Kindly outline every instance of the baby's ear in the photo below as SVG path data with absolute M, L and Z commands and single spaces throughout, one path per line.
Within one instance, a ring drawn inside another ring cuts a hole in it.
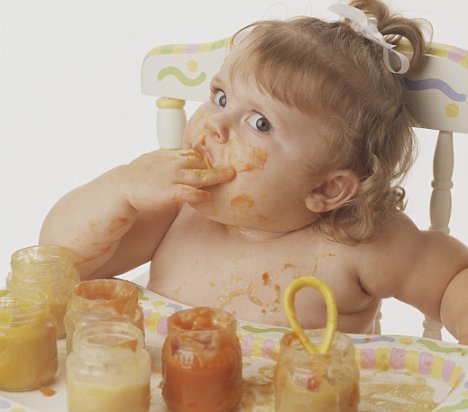
M 347 170 L 336 170 L 326 174 L 322 181 L 306 198 L 305 203 L 307 208 L 314 213 L 320 213 L 330 211 L 336 209 L 354 197 L 359 187 L 359 180 L 354 172 Z

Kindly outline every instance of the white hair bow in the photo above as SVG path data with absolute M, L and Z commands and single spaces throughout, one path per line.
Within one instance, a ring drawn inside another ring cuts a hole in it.
M 408 57 L 401 53 L 393 49 L 395 45 L 386 42 L 385 38 L 378 30 L 376 22 L 369 19 L 367 15 L 361 10 L 347 4 L 337 3 L 330 6 L 328 9 L 337 14 L 354 22 L 357 26 L 356 30 L 366 38 L 376 44 L 380 45 L 383 49 L 383 57 L 386 67 L 393 73 L 400 74 L 404 74 L 408 71 L 410 64 Z M 398 68 L 394 69 L 395 62 Z

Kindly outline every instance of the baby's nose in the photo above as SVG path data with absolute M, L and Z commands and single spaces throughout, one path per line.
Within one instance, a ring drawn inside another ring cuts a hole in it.
M 219 119 L 207 119 L 205 125 L 205 129 L 209 137 L 215 140 L 220 143 L 225 143 L 228 141 L 229 133 L 229 127 L 225 124 Z

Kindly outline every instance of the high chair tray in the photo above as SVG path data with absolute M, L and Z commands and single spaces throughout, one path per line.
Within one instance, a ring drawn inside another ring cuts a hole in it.
M 360 411 L 429 411 L 448 412 L 468 410 L 468 346 L 409 336 L 361 335 L 351 334 L 356 349 L 356 355 L 361 368 L 361 396 Z M 246 411 L 265 412 L 274 410 L 274 393 L 272 381 L 276 355 L 280 338 L 290 329 L 242 321 L 238 321 L 238 334 L 241 341 L 244 363 L 244 391 L 241 403 L 236 412 Z M 140 290 L 140 302 L 145 313 L 146 345 L 153 361 L 151 412 L 168 412 L 161 396 L 160 354 L 166 331 L 168 316 L 177 311 L 188 307 L 138 286 Z M 26 392 L 0 392 L 0 412 L 65 412 L 67 408 L 65 378 L 65 343 L 62 339 L 59 343 L 59 368 L 55 380 L 45 389 Z

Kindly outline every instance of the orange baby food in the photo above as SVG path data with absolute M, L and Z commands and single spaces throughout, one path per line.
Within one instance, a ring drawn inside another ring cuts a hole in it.
M 242 358 L 240 344 L 236 334 L 236 321 L 233 316 L 221 310 L 202 307 L 176 312 L 168 320 L 168 334 L 163 346 L 162 356 L 163 378 L 162 394 L 167 405 L 175 412 L 228 412 L 235 408 L 240 401 L 242 394 Z
M 8 391 L 25 391 L 39 388 L 51 381 L 55 374 L 58 367 L 56 335 L 56 324 L 49 312 L 46 295 L 38 291 L 30 290 L 19 290 L 13 291 L 1 290 L 0 295 L 0 389 Z
M 143 316 L 142 308 L 138 305 L 138 290 L 136 286 L 129 282 L 117 279 L 95 279 L 81 282 L 73 289 L 64 319 L 67 335 L 67 350 L 70 354 L 73 333 L 79 326 L 97 321 L 125 319 L 144 331 Z

